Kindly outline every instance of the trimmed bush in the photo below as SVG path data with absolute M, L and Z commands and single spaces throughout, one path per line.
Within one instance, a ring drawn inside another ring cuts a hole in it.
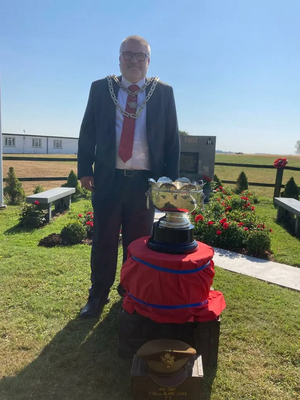
M 19 205 L 23 202 L 25 201 L 26 196 L 21 183 L 16 176 L 15 172 L 12 166 L 9 169 L 8 176 L 5 180 L 6 185 L 3 190 L 5 200 L 6 200 L 7 204 L 12 205 Z
M 244 192 L 243 191 L 248 189 L 248 180 L 246 174 L 242 171 L 239 176 L 237 180 L 236 191 L 238 193 Z
M 215 174 L 213 179 L 213 183 L 214 182 L 216 187 L 223 187 L 222 181 L 220 180 L 216 174 Z
M 73 197 L 78 197 L 82 195 L 83 195 L 83 191 L 81 187 L 77 178 L 77 176 L 73 170 L 71 170 L 68 176 L 67 181 L 66 183 L 61 186 L 64 187 L 68 187 L 75 188 L 75 194 L 71 196 Z
M 33 192 L 33 194 L 37 194 L 42 192 L 46 190 L 39 184 L 35 186 Z
M 84 238 L 85 240 L 86 234 L 86 230 L 84 226 L 78 221 L 69 224 L 62 229 L 61 233 L 61 237 L 63 241 L 67 244 L 72 245 L 81 243 Z
M 249 253 L 250 254 L 256 256 L 262 256 L 265 252 L 270 250 L 271 244 L 271 240 L 268 232 L 267 231 L 257 230 L 258 231 L 253 231 L 249 233 L 247 240 L 247 249 Z

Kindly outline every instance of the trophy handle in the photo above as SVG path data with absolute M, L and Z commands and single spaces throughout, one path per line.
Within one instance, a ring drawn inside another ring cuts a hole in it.
M 146 206 L 148 210 L 150 207 L 150 193 L 151 189 L 149 188 L 146 192 L 145 194 L 146 198 Z

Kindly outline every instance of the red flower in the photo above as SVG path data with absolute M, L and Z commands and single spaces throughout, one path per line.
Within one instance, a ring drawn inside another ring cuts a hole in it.
M 244 231 L 248 231 L 249 229 L 250 228 L 246 227 L 245 226 Z
M 227 218 L 224 218 L 220 220 L 221 225 L 222 224 L 227 221 Z
M 195 217 L 195 222 L 197 223 L 200 219 L 201 221 L 205 218 L 201 215 L 198 215 Z
M 284 168 L 288 162 L 289 161 L 285 158 L 279 158 L 274 161 L 273 166 L 278 169 Z
M 269 232 L 273 233 L 273 230 L 271 229 L 269 229 Z
M 93 215 L 93 212 L 87 212 L 86 215 Z
M 209 182 L 213 180 L 209 177 L 205 175 L 203 176 L 203 180 Z
M 239 222 L 238 225 L 239 226 L 243 226 L 245 224 L 243 222 Z
M 241 199 L 245 200 L 249 200 L 248 197 L 243 196 L 239 198 L 241 198 Z
M 227 206 L 225 209 L 226 211 L 231 210 L 231 206 Z
M 93 227 L 93 222 L 92 221 L 88 221 L 87 220 L 86 225 Z
M 207 225 L 213 225 L 215 223 L 213 221 L 209 221 L 208 220 Z
M 222 233 L 222 231 L 218 230 L 216 232 L 217 235 L 221 235 Z
M 82 214 L 78 214 L 79 219 L 80 218 L 84 216 Z
M 225 222 L 223 225 L 223 229 L 227 230 L 229 228 L 229 224 Z
M 222 190 L 224 188 L 221 186 L 219 186 L 219 189 Z
M 39 205 L 40 204 L 39 201 L 34 201 L 34 205 Z
M 254 211 L 255 209 L 254 205 L 253 207 L 252 205 L 251 210 Z

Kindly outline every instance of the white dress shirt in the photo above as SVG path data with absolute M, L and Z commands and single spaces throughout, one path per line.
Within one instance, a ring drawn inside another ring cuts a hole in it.
M 135 125 L 132 157 L 125 164 L 118 154 L 124 118 L 121 112 L 116 108 L 116 169 L 127 169 L 150 170 L 149 151 L 146 129 L 146 104 L 141 113 L 136 120 Z M 128 93 L 120 87 L 119 89 L 117 99 L 122 110 L 125 110 Z M 146 98 L 146 91 L 140 92 L 137 97 L 137 110 Z M 133 84 L 122 76 L 122 84 L 127 88 Z M 145 82 L 145 78 L 135 84 L 142 88 Z

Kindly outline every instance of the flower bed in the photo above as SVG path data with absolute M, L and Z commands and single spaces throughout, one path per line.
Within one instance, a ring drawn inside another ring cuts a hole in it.
M 31 204 L 24 204 L 24 205 L 21 210 L 19 218 L 19 226 L 25 228 L 29 229 L 33 229 L 38 228 L 46 224 L 47 220 L 46 219 L 47 214 L 47 210 L 43 209 L 40 204 L 39 201 L 35 201 Z
M 267 228 L 266 224 L 256 216 L 255 209 L 255 204 L 259 201 L 254 193 L 249 191 L 245 191 L 239 196 L 232 191 L 219 187 L 211 198 L 209 203 L 202 209 L 198 208 L 191 216 L 191 220 L 194 225 L 194 234 L 196 239 L 209 245 L 226 249 L 245 253 L 258 256 L 266 256 L 270 249 L 271 242 L 270 237 L 271 230 Z
M 67 245 L 67 246 L 81 243 L 88 244 L 92 244 L 93 231 L 94 227 L 94 221 L 93 223 L 94 216 L 92 211 L 88 211 L 84 214 L 78 214 L 77 219 L 71 222 L 63 228 L 60 234 L 53 233 L 46 237 L 42 239 L 39 243 L 40 246 L 50 247 Z M 120 228 L 119 235 L 119 244 L 121 244 L 122 236 L 122 231 Z

